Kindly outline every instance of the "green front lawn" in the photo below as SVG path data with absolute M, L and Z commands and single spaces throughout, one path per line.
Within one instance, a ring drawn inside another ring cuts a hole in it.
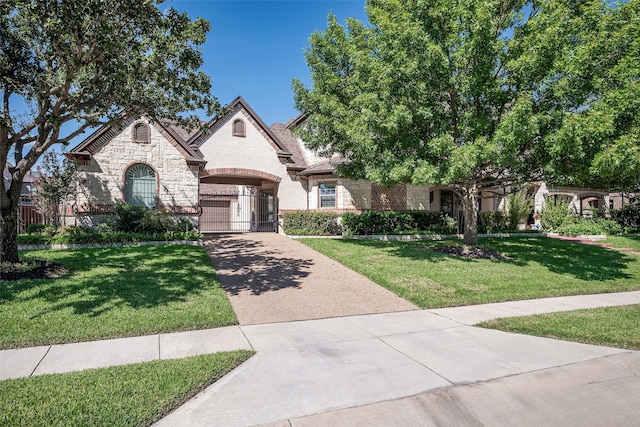
M 175 360 L 162 360 L 138 364 L 82 371 L 63 374 L 48 375 L 0 381 L 0 426 L 141 426 L 150 425 L 226 374 L 251 356 L 253 352 L 245 351 L 211 354 Z
M 304 243 L 371 279 L 382 286 L 424 308 L 466 305 L 557 296 L 640 290 L 640 257 L 622 252 L 543 237 L 515 237 L 508 238 L 480 239 L 480 246 L 494 249 L 514 259 L 505 261 L 480 260 L 461 258 L 436 252 L 430 249 L 443 245 L 461 244 L 459 240 L 439 241 L 393 242 L 347 239 L 301 239 Z
M 640 350 L 640 305 L 588 309 L 530 316 L 497 319 L 481 323 L 477 326 L 505 331 L 591 344 L 635 350 Z
M 42 258 L 62 264 L 68 268 L 69 272 L 59 279 L 7 281 L 0 284 L 0 349 L 90 340 L 219 327 L 238 323 L 236 317 L 212 267 L 203 247 L 184 245 L 159 245 L 154 246 L 120 247 L 68 250 L 28 251 L 21 255 L 26 258 Z
M 615 247 L 622 248 L 631 248 L 635 250 L 640 252 L 640 235 L 633 235 L 621 236 L 609 235 L 602 243 L 610 244 Z

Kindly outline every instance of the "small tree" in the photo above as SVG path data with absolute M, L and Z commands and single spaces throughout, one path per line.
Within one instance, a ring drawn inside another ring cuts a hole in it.
M 39 210 L 44 216 L 49 218 L 55 225 L 59 225 L 59 207 L 62 203 L 73 199 L 78 190 L 78 171 L 76 163 L 56 152 L 47 152 L 42 159 L 42 164 L 37 167 L 40 175 L 35 182 L 35 188 L 36 200 Z
M 507 197 L 507 203 L 505 211 L 508 228 L 513 230 L 517 230 L 519 225 L 522 220 L 526 219 L 533 206 L 533 202 L 527 193 L 527 189 L 525 188 L 515 192 L 509 193 Z

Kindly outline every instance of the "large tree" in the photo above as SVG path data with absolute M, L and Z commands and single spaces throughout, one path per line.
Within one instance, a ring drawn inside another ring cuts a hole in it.
M 160 8 L 162 0 L 1 0 L 0 5 L 0 97 L 2 101 L 0 112 L 0 168 L 12 160 L 10 183 L 0 182 L 0 262 L 18 260 L 17 245 L 17 210 L 23 177 L 34 165 L 40 156 L 56 144 L 65 144 L 88 128 L 107 123 L 116 123 L 123 118 L 123 112 L 136 116 L 144 115 L 154 120 L 173 119 L 187 126 L 197 124 L 197 117 L 182 112 L 205 109 L 210 115 L 218 103 L 210 93 L 210 78 L 198 70 L 202 63 L 199 47 L 203 43 L 210 24 L 201 18 L 193 20 L 171 8 Z
M 348 160 L 337 165 L 336 173 L 388 184 L 399 182 L 451 186 L 463 201 L 465 244 L 477 244 L 477 194 L 484 188 L 542 179 L 547 174 L 581 180 L 576 171 L 582 171 L 599 150 L 602 141 L 593 138 L 582 141 L 578 151 L 574 150 L 575 139 L 570 133 L 576 122 L 603 100 L 596 77 L 604 65 L 582 69 L 579 65 L 596 64 L 602 56 L 613 43 L 598 34 L 610 17 L 631 8 L 631 4 L 613 9 L 601 1 L 546 0 L 538 1 L 514 0 L 368 0 L 366 6 L 370 26 L 350 18 L 344 27 L 330 14 L 327 30 L 312 34 L 306 56 L 313 82 L 311 89 L 294 79 L 294 95 L 297 108 L 308 116 L 305 124 L 298 131 L 309 147 L 327 155 L 339 155 Z M 621 56 L 611 55 L 609 65 L 619 63 Z M 625 42 L 617 38 L 617 46 Z

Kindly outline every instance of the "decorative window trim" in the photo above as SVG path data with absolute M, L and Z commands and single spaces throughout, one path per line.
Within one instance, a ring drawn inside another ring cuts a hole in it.
M 246 137 L 246 125 L 243 119 L 238 118 L 233 121 L 232 126 L 232 136 L 236 137 Z
M 333 181 L 318 182 L 318 209 L 333 209 L 337 208 L 337 182 Z M 333 194 L 331 194 L 331 186 L 333 189 Z M 325 191 L 325 194 L 322 192 Z M 333 200 L 333 203 L 330 201 Z
M 132 132 L 132 141 L 136 143 L 146 144 L 150 143 L 150 128 L 147 123 L 142 122 L 138 122 L 133 125 Z M 144 129 L 141 133 L 140 131 Z

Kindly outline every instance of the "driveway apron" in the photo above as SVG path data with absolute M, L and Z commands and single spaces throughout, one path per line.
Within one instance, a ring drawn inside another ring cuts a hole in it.
M 247 325 L 367 314 L 417 310 L 417 306 L 399 297 L 360 275 L 297 241 L 275 233 L 213 234 L 205 238 L 205 246 L 223 287 L 227 292 L 240 324 Z

